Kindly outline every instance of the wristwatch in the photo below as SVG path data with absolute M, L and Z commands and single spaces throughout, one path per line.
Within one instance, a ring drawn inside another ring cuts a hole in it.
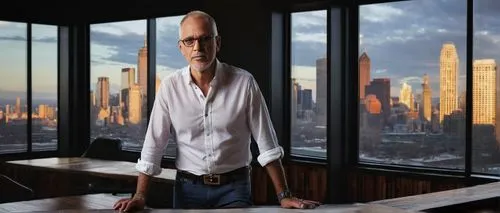
M 291 198 L 293 197 L 291 191 L 287 189 L 284 190 L 279 193 L 278 192 L 277 199 L 278 197 L 278 202 L 281 203 L 281 200 L 285 198 Z

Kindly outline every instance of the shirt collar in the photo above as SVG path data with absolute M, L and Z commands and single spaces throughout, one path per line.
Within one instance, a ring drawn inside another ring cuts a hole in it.
M 216 65 L 214 77 L 210 83 L 210 86 L 216 86 L 221 80 L 223 74 L 222 69 L 222 65 L 220 61 L 216 58 L 215 62 L 213 62 L 217 64 Z M 185 69 L 183 73 L 184 79 L 186 84 L 190 85 L 190 84 L 194 83 L 190 71 L 190 66 L 188 65 Z

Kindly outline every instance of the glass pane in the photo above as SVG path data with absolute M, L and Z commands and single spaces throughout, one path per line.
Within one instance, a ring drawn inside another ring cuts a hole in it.
M 57 128 L 57 109 L 58 111 L 57 98 L 58 52 L 57 38 L 58 30 L 57 26 L 42 25 L 32 24 L 32 116 L 32 151 L 49 151 L 57 150 L 58 133 Z
M 327 10 L 319 11 L 297 12 L 291 14 L 291 32 L 292 36 L 291 43 L 291 109 L 291 154 L 295 155 L 313 157 L 326 158 L 326 145 L 327 141 L 326 136 L 327 122 L 327 100 L 326 75 L 327 69 L 326 46 L 327 42 L 326 35 L 326 28 L 327 22 L 326 18 Z
M 147 125 L 147 69 L 146 20 L 131 21 L 99 24 L 94 24 L 90 27 L 91 57 L 91 79 L 90 83 L 91 109 L 91 142 L 97 137 L 117 138 L 121 140 L 123 149 L 130 151 L 140 151 L 143 143 Z
M 465 141 L 465 102 L 459 104 L 460 97 L 465 93 L 466 73 L 466 0 L 437 1 L 433 0 L 420 0 L 366 5 L 360 6 L 359 97 L 360 121 L 359 134 L 359 161 L 378 163 L 457 169 L 464 169 Z
M 500 2 L 493 0 L 474 0 L 473 20 L 474 24 L 474 38 L 473 53 L 474 57 L 473 64 L 473 80 L 472 95 L 473 107 L 472 132 L 473 158 L 472 163 L 474 172 L 493 174 L 500 175 L 500 154 L 499 150 L 500 138 L 500 129 L 498 123 L 500 120 L 500 75 L 498 72 L 497 64 L 500 60 L 500 53 L 496 50 L 500 49 L 500 43 L 498 42 L 500 37 L 500 31 L 498 27 L 498 10 Z
M 157 92 L 162 78 L 163 79 L 166 76 L 187 65 L 187 63 L 185 59 L 182 55 L 179 50 L 177 41 L 179 40 L 179 24 L 183 16 L 175 16 L 171 17 L 157 18 L 157 30 L 156 34 L 157 42 L 156 69 L 157 73 L 156 78 L 156 90 Z M 166 155 L 170 157 L 176 157 L 176 143 L 175 136 L 171 134 L 166 150 Z M 173 133 L 173 130 L 170 132 Z
M 27 150 L 27 67 L 27 24 L 23 23 L 9 22 L 0 21 L 0 75 L 2 76 L 0 79 L 0 154 L 11 153 L 26 152 Z

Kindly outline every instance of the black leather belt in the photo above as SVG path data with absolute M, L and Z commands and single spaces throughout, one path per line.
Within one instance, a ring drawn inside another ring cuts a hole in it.
M 183 178 L 189 180 L 194 182 L 192 183 L 201 183 L 207 185 L 223 185 L 237 180 L 241 180 L 247 178 L 249 178 L 250 174 L 250 168 L 245 166 L 226 173 L 220 174 L 215 174 L 197 175 L 184 171 L 181 170 L 177 171 L 177 175 L 179 178 Z

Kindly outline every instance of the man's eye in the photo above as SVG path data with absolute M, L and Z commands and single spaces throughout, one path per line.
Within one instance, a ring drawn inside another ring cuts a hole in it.
M 193 44 L 194 43 L 194 39 L 187 39 L 183 41 L 187 44 Z

